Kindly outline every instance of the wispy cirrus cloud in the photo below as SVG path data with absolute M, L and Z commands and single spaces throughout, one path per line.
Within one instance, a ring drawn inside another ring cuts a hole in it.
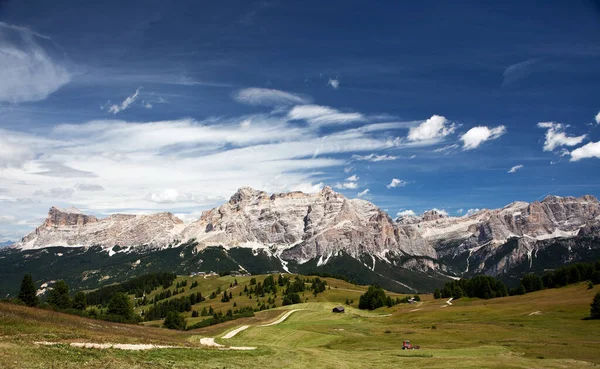
M 399 157 L 386 154 L 378 155 L 374 153 L 372 153 L 368 155 L 354 155 L 352 156 L 352 160 L 363 161 L 369 161 L 373 162 L 388 161 L 395 160 Z
M 535 68 L 535 66 L 541 59 L 537 58 L 535 59 L 530 59 L 511 65 L 504 70 L 503 74 L 503 78 L 502 87 L 508 87 L 525 78 L 533 72 Z
M 109 101 L 108 112 L 115 114 L 115 115 L 122 111 L 123 111 L 127 109 L 131 106 L 131 104 L 135 102 L 139 95 L 142 88 L 142 86 L 141 86 L 136 89 L 135 93 L 127 97 L 119 104 L 110 104 L 110 102 Z M 152 107 L 151 105 L 150 108 Z
M 67 70 L 64 53 L 51 39 L 29 29 L 0 22 L 0 102 L 18 103 L 44 100 L 51 94 L 71 81 L 71 73 Z
M 362 114 L 353 112 L 342 112 L 336 109 L 327 106 L 311 105 L 297 105 L 288 114 L 289 119 L 294 120 L 304 120 L 316 126 L 327 125 L 335 125 L 348 123 L 365 121 L 366 119 Z
M 359 198 L 367 195 L 370 191 L 368 188 L 364 190 L 357 193 L 357 197 L 359 197 Z
M 257 88 L 246 88 L 239 90 L 232 95 L 233 99 L 241 103 L 250 105 L 273 106 L 283 106 L 294 105 L 309 104 L 312 100 L 310 97 L 275 89 Z
M 511 169 L 506 173 L 516 173 L 516 172 L 524 167 L 523 165 L 518 165 L 511 167 Z

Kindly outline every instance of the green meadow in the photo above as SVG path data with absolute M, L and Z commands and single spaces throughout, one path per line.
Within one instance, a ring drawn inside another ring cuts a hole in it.
M 392 367 L 425 368 L 582 368 L 600 366 L 600 320 L 586 320 L 593 295 L 600 290 L 600 285 L 588 290 L 586 283 L 555 289 L 549 289 L 523 295 L 486 300 L 462 298 L 447 305 L 445 300 L 434 300 L 431 295 L 421 295 L 422 301 L 369 311 L 357 310 L 358 298 L 367 288 L 326 277 L 329 288 L 316 296 L 305 292 L 306 303 L 280 307 L 259 312 L 253 318 L 244 318 L 192 331 L 176 331 L 159 328 L 160 321 L 146 322 L 140 325 L 127 325 L 95 320 L 39 309 L 0 303 L 0 368 L 316 368 L 375 368 Z M 237 277 L 238 286 L 230 289 L 235 277 L 193 277 L 200 285 L 190 290 L 192 278 L 184 277 L 189 279 L 185 294 L 200 291 L 206 297 L 218 287 L 232 292 L 233 300 L 224 304 L 217 298 L 194 305 L 192 309 L 200 311 L 205 305 L 225 311 L 235 302 L 238 307 L 256 305 L 255 297 L 238 296 L 251 277 Z M 174 347 L 144 351 L 80 348 L 70 346 L 75 342 L 167 345 Z M 217 343 L 227 346 L 251 346 L 257 349 L 248 351 L 222 350 L 200 345 L 200 339 L 212 336 Z M 354 301 L 343 314 L 331 313 L 335 305 L 343 305 L 347 299 Z M 262 325 L 276 320 L 290 309 L 299 309 L 279 324 L 270 326 Z M 244 324 L 250 327 L 227 340 L 221 337 Z M 422 347 L 418 350 L 401 350 L 403 339 Z M 187 312 L 188 325 L 206 317 L 193 318 Z M 256 276 L 260 282 L 266 276 Z

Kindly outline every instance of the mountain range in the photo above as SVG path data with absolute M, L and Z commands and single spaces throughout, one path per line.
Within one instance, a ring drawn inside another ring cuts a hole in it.
M 451 217 L 437 210 L 430 210 L 419 216 L 405 216 L 394 219 L 370 202 L 360 199 L 349 199 L 327 187 L 314 194 L 296 192 L 272 194 L 246 187 L 238 190 L 227 203 L 203 213 L 199 219 L 187 224 L 169 212 L 144 215 L 117 214 L 100 219 L 74 208 L 51 207 L 44 223 L 11 247 L 0 250 L 0 294 L 15 291 L 15 281 L 26 271 L 37 272 L 31 267 L 37 264 L 38 280 L 44 282 L 58 278 L 68 279 L 74 285 L 89 288 L 118 281 L 146 271 L 174 270 L 180 273 L 209 272 L 289 272 L 334 274 L 361 283 L 375 283 L 400 292 L 428 291 L 450 279 L 479 274 L 497 276 L 508 281 L 530 271 L 540 271 L 574 261 L 600 258 L 600 202 L 590 194 L 579 198 L 550 196 L 539 202 L 514 202 L 500 209 L 485 209 L 460 217 Z

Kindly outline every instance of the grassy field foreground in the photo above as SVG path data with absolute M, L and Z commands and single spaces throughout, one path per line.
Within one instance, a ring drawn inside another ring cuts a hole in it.
M 426 298 L 419 304 L 403 304 L 369 313 L 349 306 L 345 314 L 332 314 L 331 308 L 348 298 L 356 300 L 361 288 L 331 289 L 310 302 L 260 312 L 253 318 L 242 319 L 194 331 L 181 332 L 152 327 L 124 325 L 76 317 L 58 313 L 0 303 L 0 368 L 307 368 L 372 368 L 393 367 L 426 368 L 571 368 L 600 367 L 600 321 L 583 320 L 589 313 L 589 304 L 600 287 L 588 290 L 585 283 L 558 289 L 551 289 L 525 295 L 490 300 L 460 299 L 449 306 L 443 301 Z M 149 343 L 179 347 L 144 351 L 126 351 L 114 349 L 86 349 L 69 346 L 71 342 Z M 216 337 L 218 343 L 234 346 L 256 346 L 254 351 L 226 351 L 201 347 L 200 337 Z M 265 327 L 257 326 L 276 319 L 290 309 L 300 309 L 281 324 Z M 240 325 L 252 326 L 229 340 L 218 338 Z M 404 338 L 421 346 L 421 350 L 401 351 L 401 345 Z M 42 341 L 62 343 L 53 347 L 33 343 Z

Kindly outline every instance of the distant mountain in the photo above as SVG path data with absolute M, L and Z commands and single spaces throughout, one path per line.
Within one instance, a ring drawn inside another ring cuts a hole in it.
M 3 242 L 0 242 L 0 248 L 3 247 L 10 246 L 14 244 L 16 242 L 12 241 L 7 241 Z
M 64 246 L 83 250 L 69 252 L 77 268 L 64 263 L 65 272 L 73 271 L 72 280 L 85 279 L 86 287 L 143 270 L 154 271 L 165 268 L 181 272 L 246 270 L 255 273 L 281 271 L 343 275 L 359 283 L 377 283 L 389 289 L 399 291 L 419 291 L 430 290 L 451 278 L 482 273 L 507 278 L 533 270 L 542 270 L 573 261 L 600 258 L 600 202 L 590 194 L 579 198 L 550 196 L 540 202 L 515 202 L 501 209 L 483 210 L 461 217 L 450 217 L 433 209 L 420 216 L 408 216 L 394 219 L 370 202 L 360 199 L 349 199 L 326 187 L 315 195 L 296 192 L 271 194 L 249 188 L 241 188 L 225 204 L 203 213 L 199 219 L 186 226 L 182 221 L 169 213 L 136 216 L 119 214 L 102 219 L 87 215 L 76 209 L 51 208 L 45 222 L 10 249 L 10 257 L 0 257 L 0 277 L 3 269 L 2 264 L 9 261 L 22 266 L 18 273 L 29 269 L 33 259 L 42 258 L 53 264 L 65 254 Z M 122 254 L 128 255 L 122 266 L 118 264 Z M 54 278 L 50 268 L 43 278 Z M 48 249 L 63 245 L 60 252 Z M 111 272 L 104 267 L 105 263 L 111 264 Z M 153 261 L 144 266 L 145 259 Z M 87 265 L 81 258 L 90 260 Z

